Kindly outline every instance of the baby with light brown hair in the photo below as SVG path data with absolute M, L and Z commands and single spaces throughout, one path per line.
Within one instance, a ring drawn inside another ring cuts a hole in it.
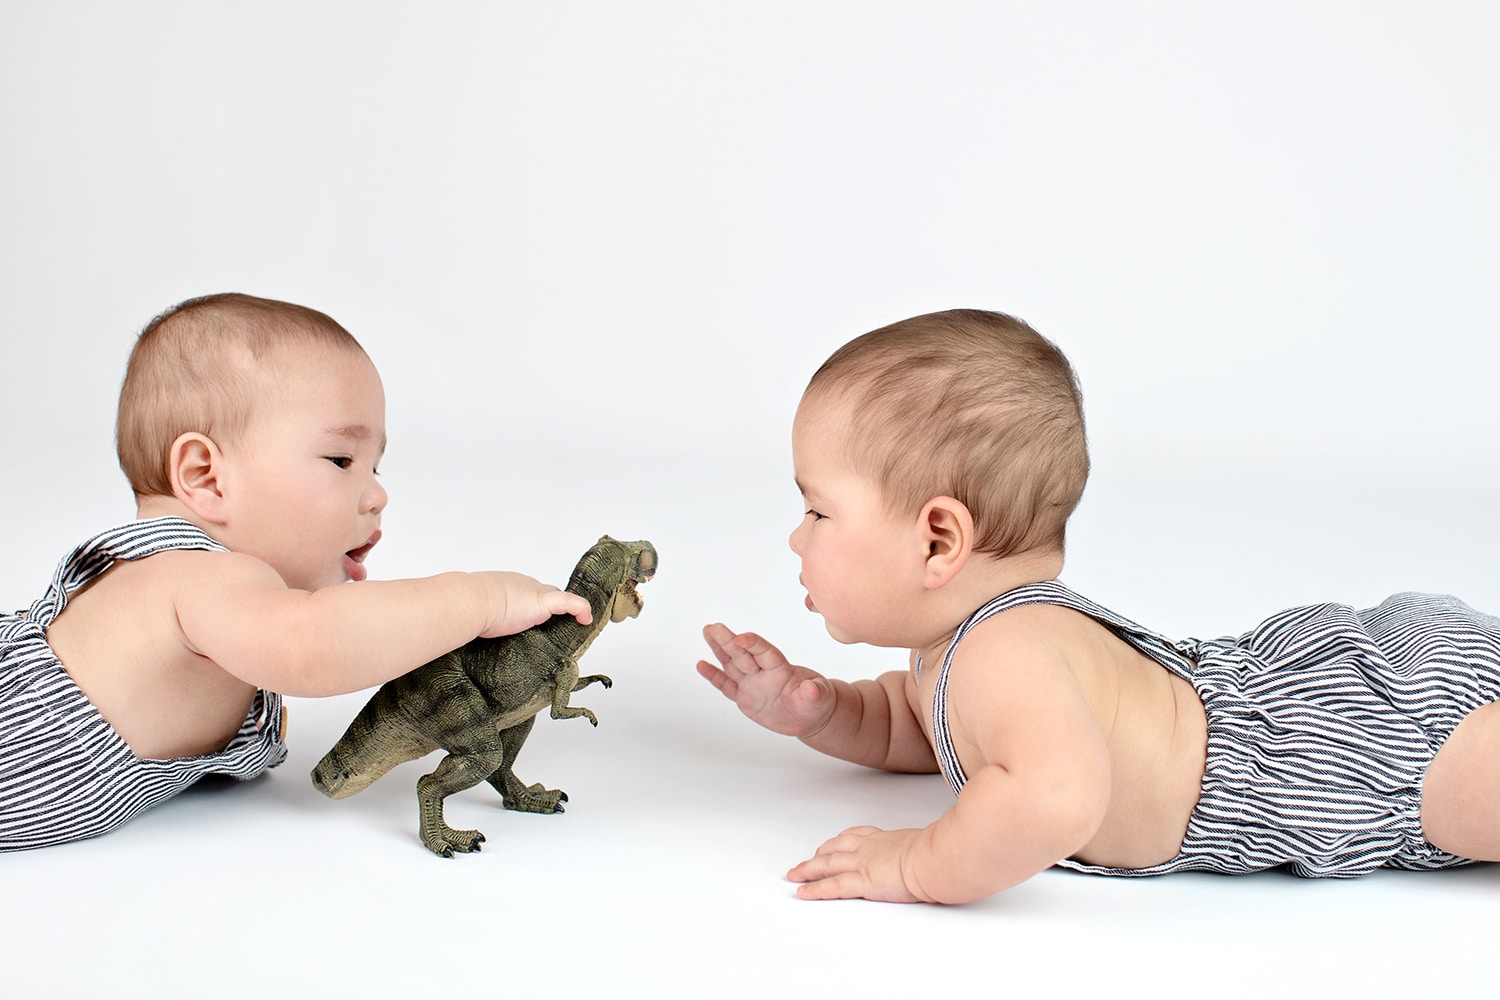
M 23 613 L 0 617 L 0 851 L 56 844 L 104 833 L 209 773 L 251 778 L 284 760 L 282 696 L 326 696 L 376 686 L 474 638 L 515 633 L 561 613 L 589 620 L 583 599 L 514 572 L 445 573 L 419 579 L 368 581 L 365 561 L 379 540 L 387 494 L 376 474 L 386 444 L 384 391 L 376 368 L 355 339 L 329 316 L 299 305 L 227 293 L 190 300 L 153 319 L 137 339 L 121 389 L 117 434 L 120 462 L 136 495 L 136 519 L 95 535 L 64 559 L 49 589 Z
M 965 505 L 981 529 L 974 550 L 1000 555 L 1046 547 L 1062 549 L 1066 523 L 1082 496 L 1089 469 L 1080 391 L 1069 361 L 1056 347 L 1014 317 L 971 310 L 957 310 L 919 317 L 877 330 L 841 347 L 814 373 L 804 393 L 804 407 L 814 402 L 842 405 L 859 416 L 848 428 L 846 457 L 858 473 L 881 485 L 881 494 L 893 511 L 916 511 L 930 497 L 947 493 Z
M 942 772 L 957 795 L 953 806 L 921 830 L 851 827 L 788 872 L 802 897 L 960 903 L 999 892 L 1054 864 L 1102 875 L 1137 876 L 1191 870 L 1235 873 L 1282 867 L 1301 876 L 1350 877 L 1384 866 L 1427 870 L 1500 857 L 1500 623 L 1446 595 L 1399 594 L 1365 611 L 1333 603 L 1285 610 L 1238 638 L 1168 640 L 1061 585 L 1066 523 L 1084 489 L 1088 466 L 1081 401 L 1072 367 L 1054 345 L 1014 317 L 974 309 L 918 316 L 857 338 L 836 352 L 812 378 L 795 416 L 791 450 L 806 513 L 790 537 L 807 603 L 837 641 L 909 649 L 909 668 L 850 683 L 795 665 L 760 635 L 711 624 L 703 632 L 716 662 L 698 661 L 698 671 L 755 722 L 835 757 L 890 771 Z

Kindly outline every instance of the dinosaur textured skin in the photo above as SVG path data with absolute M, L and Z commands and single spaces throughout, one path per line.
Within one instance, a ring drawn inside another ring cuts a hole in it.
M 333 799 L 345 798 L 360 792 L 397 765 L 440 749 L 447 752 L 436 768 L 417 782 L 420 841 L 440 857 L 479 850 L 485 838 L 478 830 L 454 830 L 443 819 L 444 798 L 485 780 L 499 792 L 507 809 L 539 813 L 563 813 L 564 791 L 521 782 L 512 768 L 539 712 L 548 708 L 553 719 L 585 718 L 598 725 L 593 711 L 569 703 L 573 693 L 597 682 L 607 688 L 613 683 L 603 675 L 580 676 L 578 661 L 607 624 L 639 615 L 643 602 L 635 587 L 653 577 L 659 557 L 650 541 L 619 541 L 605 535 L 580 558 L 566 589 L 588 599 L 594 620 L 587 626 L 564 614 L 516 635 L 473 641 L 381 686 L 311 773 L 314 786 Z

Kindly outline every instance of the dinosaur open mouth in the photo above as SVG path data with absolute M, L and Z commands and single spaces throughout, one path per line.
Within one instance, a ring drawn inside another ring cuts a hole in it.
M 611 609 L 611 620 L 617 623 L 639 615 L 643 607 L 644 602 L 636 588 L 638 582 L 643 582 L 628 577 L 617 593 Z

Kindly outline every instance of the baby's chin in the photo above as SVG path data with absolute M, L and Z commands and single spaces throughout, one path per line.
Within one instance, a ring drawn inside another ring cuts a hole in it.
M 825 628 L 830 637 L 842 644 L 850 645 L 864 643 L 866 640 L 843 629 L 828 620 L 826 616 L 823 621 Z
M 824 628 L 831 638 L 843 645 L 866 645 L 879 648 L 906 649 L 913 648 L 912 644 L 904 641 L 905 637 L 901 637 L 885 634 L 873 634 L 846 629 L 830 621 L 824 616 Z

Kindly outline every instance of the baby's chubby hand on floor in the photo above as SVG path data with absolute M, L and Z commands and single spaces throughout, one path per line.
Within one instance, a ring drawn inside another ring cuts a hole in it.
M 910 903 L 924 901 L 910 890 L 903 870 L 912 843 L 922 831 L 914 829 L 887 831 L 871 826 L 859 826 L 848 829 L 820 846 L 813 857 L 793 867 L 787 874 L 788 880 L 800 883 L 796 894 L 803 899 L 828 899 L 863 898 L 878 901 Z

